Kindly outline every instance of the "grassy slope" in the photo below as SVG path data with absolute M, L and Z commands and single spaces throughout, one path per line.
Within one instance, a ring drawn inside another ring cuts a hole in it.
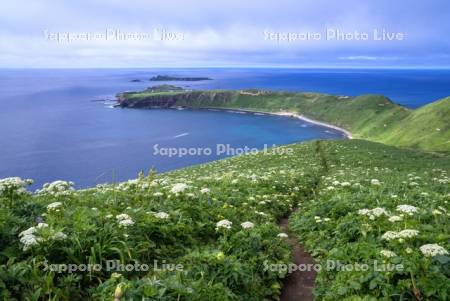
M 401 122 L 397 124 L 388 132 L 383 135 L 383 141 L 390 144 L 395 144 L 401 146 L 412 146 L 424 149 L 446 151 L 450 150 L 450 97 L 430 104 L 413 111 Z
M 233 91 L 198 91 L 184 93 L 191 93 L 192 97 L 180 99 L 176 104 L 192 107 L 206 107 L 247 109 L 271 112 L 288 111 L 299 113 L 311 118 L 331 123 L 351 131 L 355 137 L 399 146 L 420 148 L 429 151 L 450 151 L 450 98 L 444 99 L 415 110 L 410 110 L 394 103 L 385 97 L 378 95 L 364 95 L 352 98 L 341 98 L 332 95 L 313 93 L 297 93 L 269 92 L 251 95 Z M 165 97 L 160 94 L 138 93 L 131 93 L 126 96 L 128 101 L 140 101 L 154 97 Z
M 373 267 L 376 263 L 401 264 L 405 269 L 391 272 L 380 271 L 370 268 L 366 271 L 350 271 L 331 269 L 324 269 L 320 272 L 316 281 L 316 296 L 318 300 L 374 301 L 379 300 L 448 300 L 450 296 L 450 282 L 449 257 L 426 257 L 420 250 L 420 246 L 427 244 L 437 244 L 450 250 L 449 213 L 450 190 L 448 174 L 450 165 L 449 155 L 425 153 L 420 151 L 408 150 L 365 141 L 343 141 L 341 142 L 322 142 L 323 157 L 329 167 L 320 180 L 313 197 L 299 205 L 299 209 L 290 220 L 291 227 L 299 236 L 301 241 L 321 265 L 325 267 L 329 261 L 344 264 L 363 263 Z M 420 231 L 416 237 L 389 241 L 382 239 L 383 234 L 389 231 L 399 231 L 409 229 Z M 360 209 L 384 208 L 386 214 L 372 218 L 359 214 Z M 410 215 L 399 212 L 397 206 L 406 204 L 418 207 L 417 212 Z M 383 256 L 382 249 L 394 252 L 397 256 L 387 258 Z M 400 222 L 394 222 L 389 219 L 393 216 L 402 216 Z M 372 178 L 380 181 L 379 185 L 372 184 Z
M 444 267 L 421 254 L 419 248 L 422 244 L 436 243 L 450 251 L 449 220 L 445 212 L 435 216 L 434 210 L 449 212 L 450 192 L 449 188 L 450 159 L 448 155 L 401 149 L 361 140 L 300 143 L 283 147 L 295 151 L 290 155 L 266 155 L 262 153 L 231 158 L 120 184 L 98 187 L 61 196 L 49 195 L 15 197 L 12 208 L 0 194 L 0 300 L 50 299 L 59 300 L 110 300 L 117 286 L 124 284 L 124 299 L 187 300 L 261 300 L 277 297 L 280 288 L 278 272 L 264 270 L 264 263 L 288 263 L 289 248 L 278 236 L 277 220 L 298 205 L 300 209 L 291 220 L 292 228 L 318 262 L 338 260 L 344 263 L 369 263 L 386 260 L 379 254 L 382 249 L 391 250 L 402 257 L 392 259 L 407 266 L 408 273 L 382 273 L 371 270 L 360 272 L 321 272 L 316 282 L 318 300 L 411 300 L 413 284 L 426 300 L 446 300 L 450 287 Z M 91 276 L 87 273 L 68 274 L 44 271 L 39 264 L 47 259 L 50 263 L 85 262 L 103 262 L 114 259 L 125 263 L 162 261 L 182 263 L 185 271 L 179 273 L 151 271 L 147 273 L 126 271 L 117 277 L 102 271 Z M 68 236 L 63 242 L 44 240 L 31 250 L 23 251 L 18 236 L 20 232 L 36 224 L 36 216 L 44 216 L 48 229 L 61 230 Z M 420 212 L 400 223 L 391 224 L 385 216 L 373 221 L 357 214 L 359 209 L 382 207 L 394 215 L 398 204 L 407 204 L 419 207 Z M 418 229 L 421 235 L 403 243 L 382 241 L 379 237 L 388 230 L 396 231 L 404 228 Z M 115 216 L 126 212 L 136 224 L 126 228 L 119 227 Z M 230 231 L 217 232 L 214 228 L 221 218 L 234 222 Z M 184 193 L 174 194 L 169 191 L 174 183 L 188 183 L 189 187 Z M 46 206 L 56 200 L 64 204 L 59 212 L 47 212 Z M 161 211 L 169 213 L 170 219 L 160 221 L 152 213 Z M 240 225 L 244 220 L 256 223 L 252 230 L 243 230 Z M 370 185 L 373 178 L 381 180 L 381 186 Z M 203 194 L 199 189 L 208 187 L 211 193 Z M 316 223 L 316 216 L 323 218 L 323 223 Z M 406 246 L 413 250 L 409 255 L 405 253 Z M 347 186 L 335 183 L 351 183 Z M 410 186 L 413 181 L 419 185 Z

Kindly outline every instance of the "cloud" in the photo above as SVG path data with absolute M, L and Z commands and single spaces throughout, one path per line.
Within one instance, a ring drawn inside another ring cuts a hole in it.
M 397 57 L 383 57 L 369 56 L 365 56 L 359 55 L 361 56 L 353 56 L 339 57 L 340 60 L 347 60 L 354 61 L 352 60 L 361 61 L 369 61 L 392 60 L 396 60 L 400 59 Z
M 226 1 L 213 1 L 199 0 L 188 3 L 180 0 L 167 1 L 155 0 L 104 1 L 100 0 L 57 1 L 43 0 L 28 1 L 17 0 L 4 3 L 0 12 L 0 67 L 140 67 L 236 65 L 247 66 L 279 65 L 284 66 L 341 66 L 346 64 L 377 65 L 380 61 L 394 65 L 450 65 L 450 58 L 444 54 L 450 53 L 449 22 L 450 3 L 444 0 L 410 1 L 408 5 L 385 0 L 374 1 L 344 0 L 339 2 L 328 0 L 267 0 L 263 2 L 230 0 Z M 406 39 L 402 41 L 387 41 L 329 40 L 325 39 L 287 42 L 266 40 L 264 31 L 283 33 L 320 33 L 325 36 L 328 28 L 337 29 L 345 33 L 372 33 L 374 29 L 405 33 Z M 109 29 L 127 33 L 152 33 L 157 29 L 164 29 L 168 32 L 182 34 L 182 39 L 105 40 L 97 39 L 59 43 L 47 40 L 44 31 L 76 34 L 103 32 Z

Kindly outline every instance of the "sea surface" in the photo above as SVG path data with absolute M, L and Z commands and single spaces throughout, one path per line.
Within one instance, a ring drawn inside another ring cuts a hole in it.
M 44 70 L 0 69 L 0 178 L 15 176 L 35 179 L 32 189 L 39 188 L 43 183 L 61 179 L 74 181 L 77 187 L 89 187 L 100 183 L 120 181 L 135 178 L 139 171 L 155 168 L 158 172 L 162 172 L 219 159 L 233 154 L 216 152 L 218 146 L 228 145 L 238 150 L 245 147 L 262 149 L 265 145 L 279 145 L 314 139 L 341 139 L 344 135 L 337 131 L 290 118 L 262 115 L 190 110 L 143 110 L 112 108 L 115 94 L 122 91 L 139 90 L 164 82 L 149 82 L 149 78 L 158 74 L 181 76 L 208 76 L 214 80 L 197 82 L 169 82 L 191 89 L 231 89 L 258 88 L 293 91 L 310 91 L 352 96 L 370 93 L 382 94 L 407 107 L 415 108 L 450 95 L 450 70 L 380 70 L 308 69 L 304 70 L 288 69 L 215 69 L 72 69 Z M 197 148 L 213 150 L 211 155 L 199 152 L 195 155 L 181 156 L 168 156 L 160 153 L 156 154 L 156 144 L 159 151 L 170 148 Z M 130 82 L 137 78 L 142 82 Z

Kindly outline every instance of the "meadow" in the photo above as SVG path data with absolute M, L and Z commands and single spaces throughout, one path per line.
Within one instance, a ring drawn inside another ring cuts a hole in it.
M 162 174 L 151 171 L 127 182 L 104 185 L 82 190 L 73 190 L 73 183 L 62 181 L 51 183 L 32 193 L 25 190 L 31 181 L 14 178 L 0 180 L 0 299 L 5 300 L 146 300 L 275 300 L 279 297 L 287 269 L 267 269 L 269 265 L 287 266 L 291 261 L 291 250 L 287 240 L 288 235 L 296 236 L 319 264 L 324 266 L 331 261 L 344 265 L 367 264 L 368 270 L 321 269 L 317 275 L 315 292 L 317 300 L 447 300 L 450 293 L 449 271 L 450 229 L 449 214 L 450 188 L 449 183 L 450 159 L 447 155 L 400 149 L 366 141 L 350 140 L 293 144 L 281 148 L 291 148 L 293 152 L 273 152 L 245 155 Z M 290 219 L 291 233 L 282 233 L 277 221 L 293 212 Z M 374 262 L 388 266 L 401 265 L 403 269 L 385 271 L 374 268 Z

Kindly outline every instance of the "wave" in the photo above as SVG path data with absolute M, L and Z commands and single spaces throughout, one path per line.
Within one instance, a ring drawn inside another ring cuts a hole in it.
M 173 136 L 173 138 L 177 138 L 189 135 L 189 133 L 187 132 L 185 133 L 184 133 L 177 135 Z

